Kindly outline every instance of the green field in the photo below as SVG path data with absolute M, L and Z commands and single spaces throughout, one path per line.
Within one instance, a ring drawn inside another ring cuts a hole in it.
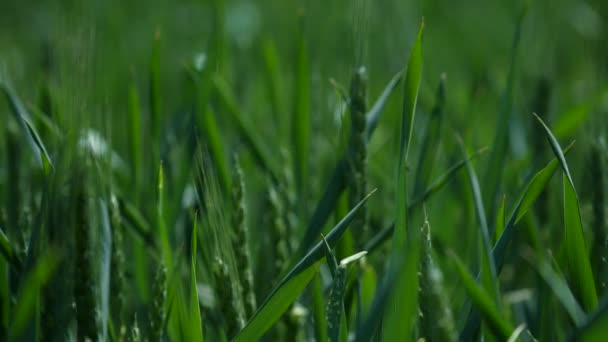
M 0 341 L 601 341 L 608 341 L 608 1 L 572 1 L 428 1 L 132 0 L 49 1 L 1 0 L 0 5 Z

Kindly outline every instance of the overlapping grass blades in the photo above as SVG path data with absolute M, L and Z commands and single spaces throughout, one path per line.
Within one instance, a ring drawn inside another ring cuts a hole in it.
M 569 283 L 572 288 L 575 295 L 582 303 L 585 311 L 589 312 L 596 308 L 598 304 L 597 294 L 588 253 L 583 233 L 583 229 L 578 198 L 570 172 L 564 155 L 559 144 L 553 134 L 540 117 L 534 114 L 542 126 L 546 136 L 556 157 L 559 161 L 563 171 L 564 203 L 564 218 L 565 228 L 564 245 L 567 264 L 567 270 Z
M 505 261 L 505 257 L 508 246 L 513 239 L 515 231 L 514 230 L 516 225 L 532 206 L 546 187 L 558 167 L 558 160 L 554 159 L 534 175 L 526 185 L 523 190 L 518 200 L 512 209 L 510 217 L 505 226 L 504 230 L 498 239 L 492 251 L 494 261 L 497 274 L 500 274 Z M 477 312 L 471 311 L 467 317 L 465 325 L 460 334 L 460 340 L 465 341 L 470 340 L 476 333 L 480 325 L 480 318 Z M 470 302 L 467 301 L 464 306 L 465 312 L 470 310 Z M 565 154 L 569 151 L 573 144 L 570 144 L 564 151 Z
M 285 275 L 281 281 L 271 292 L 266 299 L 260 306 L 254 315 L 234 339 L 234 341 L 249 341 L 256 340 L 262 336 L 293 302 L 300 294 L 313 277 L 317 270 L 324 255 L 323 242 L 319 242 Z M 375 191 L 371 192 L 340 221 L 328 234 L 326 238 L 328 245 L 333 248 L 361 208 Z
M 453 261 L 457 271 L 468 294 L 472 300 L 476 308 L 478 308 L 482 314 L 486 323 L 495 336 L 499 339 L 506 340 L 511 336 L 513 329 L 511 325 L 506 319 L 502 317 L 500 311 L 496 306 L 492 297 L 486 290 L 476 284 L 475 280 L 468 272 L 465 265 L 456 254 L 450 252 L 450 256 Z
M 424 21 L 422 21 L 408 63 L 405 77 L 403 107 L 401 119 L 401 134 L 397 167 L 396 216 L 392 250 L 390 256 L 386 281 L 390 281 L 390 274 L 395 273 L 396 277 L 388 295 L 390 299 L 385 308 L 381 309 L 384 313 L 381 334 L 383 339 L 395 341 L 400 340 L 408 340 L 412 338 L 412 328 L 413 320 L 417 312 L 418 282 L 419 230 L 409 228 L 408 221 L 407 162 L 414 126 L 418 93 L 420 85 L 422 70 L 422 42 L 424 27 Z M 380 299 L 384 294 L 378 294 Z M 379 291 L 386 290 L 382 287 Z
M 346 175 L 348 171 L 348 165 L 346 159 L 340 159 L 336 164 L 321 198 L 318 202 L 313 213 L 303 237 L 302 238 L 296 255 L 302 255 L 314 242 L 317 237 L 322 231 L 329 217 L 334 210 L 341 195 L 346 188 L 347 182 Z M 368 140 L 372 135 L 386 103 L 400 81 L 402 77 L 402 72 L 400 71 L 391 79 L 381 95 L 366 115 Z

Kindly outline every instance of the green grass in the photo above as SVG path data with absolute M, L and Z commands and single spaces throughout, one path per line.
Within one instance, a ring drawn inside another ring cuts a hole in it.
M 607 252 L 607 106 L 606 27 L 608 9 L 603 2 L 488 2 L 473 0 L 458 6 L 442 2 L 306 2 L 224 0 L 196 1 L 63 2 L 33 6 L 10 0 L 0 4 L 0 341 L 6 341 L 381 341 L 599 341 L 608 339 Z

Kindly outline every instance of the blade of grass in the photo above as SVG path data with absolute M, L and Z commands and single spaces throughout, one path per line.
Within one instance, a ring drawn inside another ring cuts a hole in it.
M 384 311 L 382 334 L 383 339 L 390 341 L 402 341 L 412 339 L 412 324 L 418 309 L 417 303 L 418 297 L 418 277 L 417 273 L 419 242 L 417 237 L 420 233 L 418 229 L 411 229 L 408 224 L 407 162 L 413 131 L 418 93 L 422 71 L 422 42 L 424 27 L 424 19 L 421 24 L 408 62 L 404 87 L 404 98 L 401 122 L 401 131 L 400 144 L 397 165 L 396 218 L 393 245 L 389 261 L 389 269 L 398 270 L 395 285 L 389 295 L 390 301 Z M 406 257 L 408 261 L 401 266 L 399 260 Z
M 5 95 L 9 103 L 12 112 L 15 116 L 15 118 L 21 127 L 36 158 L 47 175 L 53 168 L 53 164 L 44 144 L 40 138 L 36 130 L 31 121 L 30 116 L 21 101 L 10 87 L 4 83 L 0 83 L 0 88 Z
M 471 163 L 468 161 L 465 163 L 474 202 L 476 214 L 480 225 L 480 232 L 479 239 L 480 243 L 479 254 L 479 263 L 481 279 L 481 283 L 484 289 L 493 298 L 493 304 L 500 308 L 500 296 L 498 286 L 497 276 L 494 259 L 492 253 L 492 248 L 490 240 L 491 233 L 489 231 L 479 183 L 476 173 Z M 459 142 L 468 160 L 468 153 L 462 141 L 459 137 Z
M 569 282 L 576 296 L 582 303 L 586 311 L 589 312 L 596 308 L 598 303 L 597 294 L 586 245 L 584 239 L 582 222 L 578 198 L 570 172 L 563 153 L 559 144 L 549 128 L 545 124 L 540 117 L 534 114 L 544 130 L 546 136 L 556 157 L 560 162 L 564 174 L 563 178 L 564 194 L 564 212 L 565 234 L 564 240 L 567 264 L 567 268 L 569 276 Z
M 283 105 L 281 101 L 283 100 L 280 72 L 279 58 L 276 46 L 272 39 L 266 39 L 263 44 L 262 54 L 265 70 L 265 81 L 266 81 L 272 108 L 274 123 L 276 124 L 275 128 L 280 132 L 286 132 L 286 124 L 283 113 L 284 113 Z
M 479 309 L 490 329 L 498 339 L 506 340 L 511 336 L 513 329 L 508 321 L 502 317 L 499 310 L 494 304 L 490 294 L 489 294 L 482 288 L 477 285 L 475 280 L 468 272 L 465 265 L 456 254 L 450 251 L 449 253 L 450 257 L 454 264 L 466 291 L 472 300 L 475 306 Z
M 8 238 L 5 234 L 1 227 L 0 228 L 0 252 L 9 263 L 15 267 L 19 268 L 19 264 L 16 255 Z
M 12 316 L 8 335 L 10 341 L 18 340 L 23 334 L 37 303 L 40 290 L 47 282 L 55 271 L 59 263 L 61 257 L 54 250 L 50 249 L 38 260 L 35 266 L 25 278 L 15 306 L 14 307 L 15 310 Z
M 282 281 L 273 289 L 264 302 L 244 327 L 232 341 L 251 341 L 256 340 L 262 336 L 276 321 L 295 300 L 314 276 L 324 255 L 323 242 L 319 242 L 284 276 Z M 336 245 L 342 235 L 346 230 L 358 212 L 376 190 L 373 190 L 338 223 L 329 233 L 326 237 L 328 245 L 332 248 Z
M 366 115 L 367 121 L 366 125 L 368 134 L 368 139 L 371 137 L 378 123 L 384 108 L 390 96 L 401 82 L 405 70 L 400 70 L 393 76 L 389 82 L 385 87 L 383 91 Z
M 582 309 L 572 293 L 566 282 L 552 267 L 547 261 L 539 258 L 535 263 L 530 255 L 525 258 L 535 269 L 548 286 L 553 292 L 576 326 L 580 326 L 586 316 Z

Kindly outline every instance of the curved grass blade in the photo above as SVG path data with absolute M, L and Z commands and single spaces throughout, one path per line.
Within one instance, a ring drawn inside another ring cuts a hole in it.
M 513 329 L 508 321 L 502 317 L 498 309 L 493 303 L 491 296 L 482 288 L 477 285 L 475 280 L 468 272 L 465 265 L 455 253 L 449 252 L 450 257 L 454 262 L 456 270 L 460 277 L 465 288 L 473 303 L 481 313 L 493 334 L 500 340 L 506 340 L 511 336 Z
M 392 250 L 389 261 L 389 269 L 396 273 L 395 283 L 389 296 L 390 301 L 384 310 L 382 333 L 382 339 L 389 341 L 400 341 L 409 340 L 412 336 L 412 324 L 418 309 L 418 275 L 419 239 L 420 231 L 409 227 L 408 220 L 407 161 L 412 138 L 415 119 L 416 106 L 422 71 L 422 42 L 424 27 L 424 19 L 420 26 L 416 40 L 409 59 L 405 78 L 403 110 L 401 120 L 401 135 L 397 166 L 396 216 Z M 400 260 L 405 258 L 408 262 L 402 264 Z
M 578 198 L 570 172 L 563 153 L 559 144 L 556 139 L 540 117 L 534 114 L 542 126 L 546 136 L 556 157 L 559 161 L 564 172 L 563 180 L 564 192 L 564 211 L 565 233 L 564 241 L 565 247 L 565 252 L 568 266 L 569 282 L 576 296 L 582 303 L 585 310 L 589 312 L 597 307 L 598 302 L 596 289 L 583 232 L 582 222 Z
M 319 242 L 288 272 L 280 283 L 273 289 L 264 302 L 245 326 L 233 340 L 236 341 L 253 341 L 259 339 L 279 318 L 297 298 L 314 276 L 324 256 L 324 251 L 323 242 Z M 373 190 L 356 206 L 330 231 L 326 237 L 327 244 L 332 248 L 335 246 L 360 209 L 375 192 L 377 190 Z
M 385 87 L 383 91 L 366 115 L 367 124 L 366 122 L 368 139 L 370 139 L 378 123 L 384 108 L 390 96 L 401 82 L 404 70 L 400 70 L 393 76 L 389 82 Z
M 424 193 L 420 195 L 409 203 L 408 208 L 408 212 L 412 210 L 429 199 L 430 197 L 438 192 L 455 176 L 456 172 L 465 166 L 466 160 L 461 160 L 453 165 L 445 172 L 440 176 L 428 187 Z M 364 248 L 370 254 L 374 251 L 392 236 L 394 231 L 395 225 L 393 224 L 379 232 L 371 238 Z M 488 150 L 484 148 L 469 156 L 468 159 L 471 160 Z
M 494 218 L 497 197 L 500 189 L 500 183 L 504 167 L 509 141 L 508 130 L 513 104 L 513 89 L 515 74 L 515 67 L 523 22 L 527 12 L 527 6 L 519 16 L 516 26 L 511 53 L 511 59 L 506 87 L 502 96 L 500 109 L 497 121 L 495 138 L 492 147 L 492 152 L 487 167 L 484 180 L 484 197 L 490 204 L 488 207 L 487 215 Z
M 53 168 L 53 164 L 44 144 L 40 138 L 34 126 L 31 121 L 30 116 L 21 101 L 9 86 L 3 83 L 0 83 L 0 88 L 5 95 L 9 103 L 11 110 L 15 116 L 15 118 L 21 127 L 30 146 L 42 168 L 48 174 Z
M 526 327 L 526 325 L 527 324 L 523 323 L 517 327 L 513 332 L 507 341 L 508 342 L 516 342 L 521 334 L 525 331 Z
M 493 257 L 490 239 L 491 234 L 489 231 L 479 183 L 477 176 L 469 160 L 465 163 L 474 200 L 476 213 L 479 221 L 481 233 L 480 240 L 481 244 L 479 261 L 480 265 L 481 283 L 484 288 L 493 298 L 494 304 L 500 308 L 500 296 L 498 288 L 497 274 Z M 468 158 L 463 142 L 459 138 L 459 142 Z

